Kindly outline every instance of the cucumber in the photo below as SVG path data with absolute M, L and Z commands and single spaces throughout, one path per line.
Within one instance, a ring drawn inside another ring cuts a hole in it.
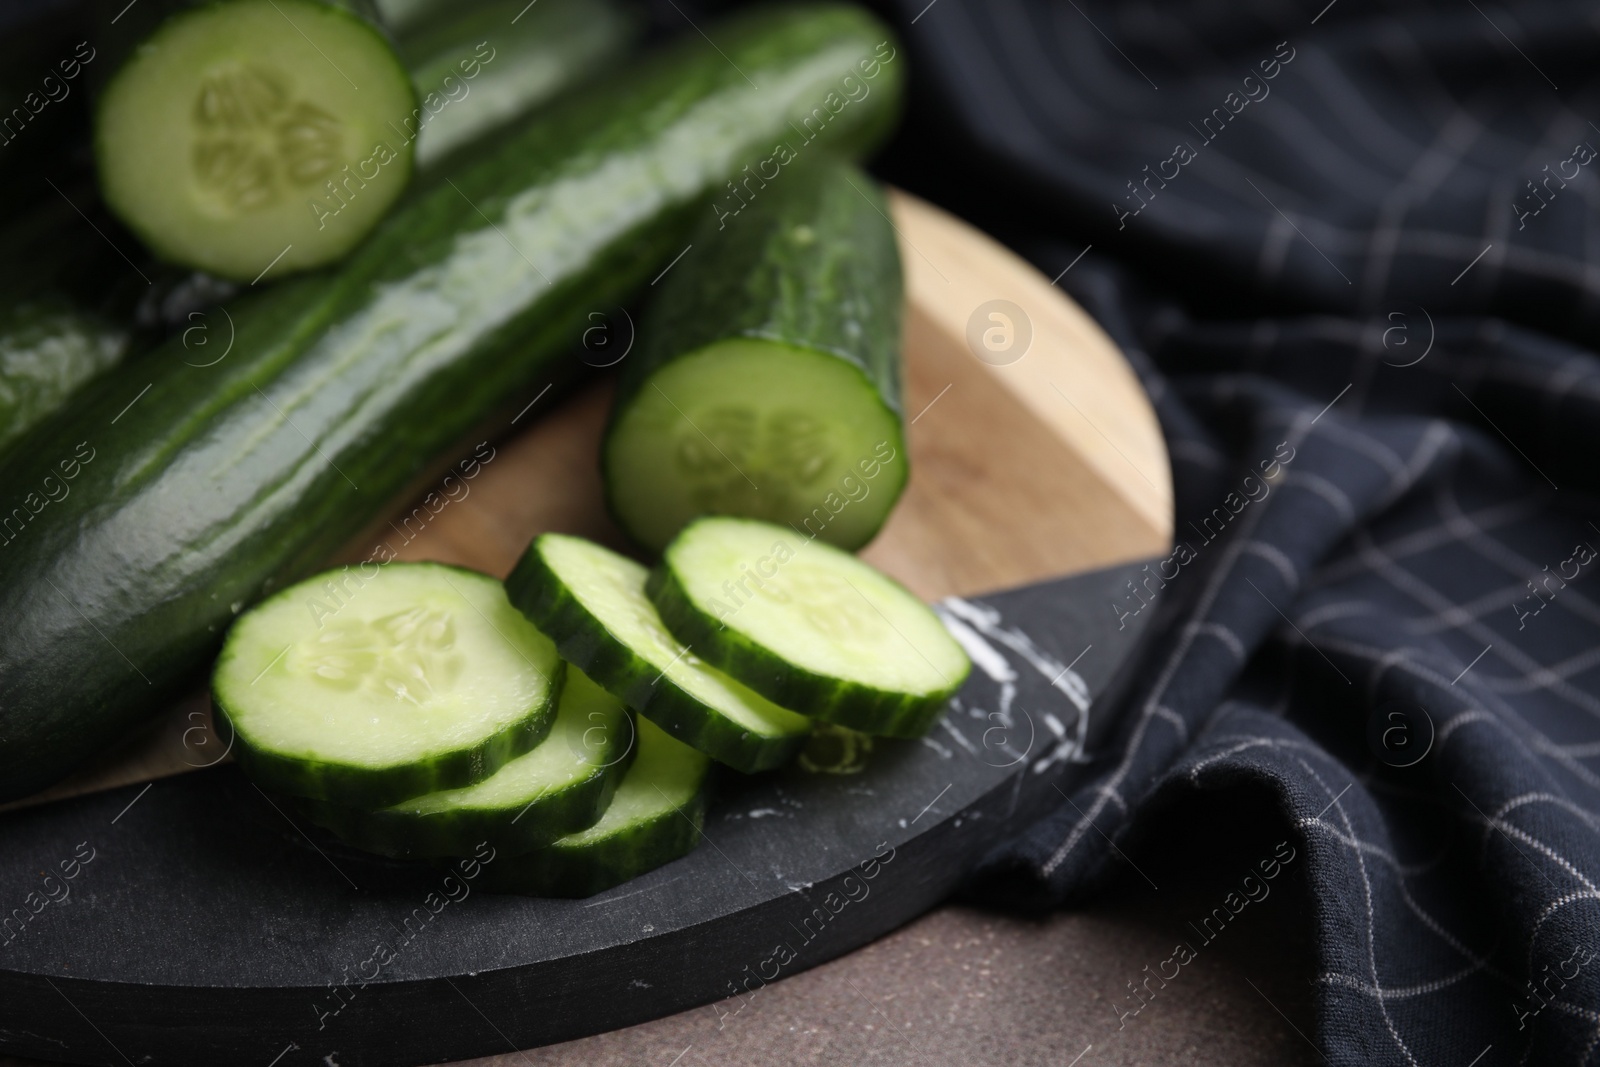
M 553 644 L 511 607 L 499 581 L 473 571 L 436 563 L 394 563 L 331 571 L 289 587 L 241 616 L 231 628 L 212 678 L 213 706 L 231 727 L 237 761 L 259 784 L 290 795 L 372 807 L 481 781 L 544 740 L 551 727 L 564 674 Z
M 649 550 L 658 552 L 687 521 L 700 514 L 733 514 L 787 523 L 843 548 L 858 548 L 876 535 L 906 483 L 908 472 L 901 413 L 902 268 L 882 189 L 844 162 L 817 157 L 801 160 L 755 192 L 749 204 L 725 195 L 694 237 L 693 252 L 667 276 L 641 325 L 640 352 L 622 367 L 617 400 L 601 452 L 607 501 L 622 528 Z
M 571 96 L 504 141 L 499 152 L 402 205 L 338 271 L 286 281 L 228 307 L 237 338 L 227 359 L 198 370 L 178 339 L 94 382 L 68 418 L 52 420 L 0 461 L 0 531 L 0 800 L 27 795 L 51 783 L 180 696 L 204 668 L 238 609 L 321 566 L 503 405 L 517 411 L 547 383 L 570 380 L 583 366 L 570 354 L 593 309 L 614 306 L 646 286 L 678 252 L 715 186 L 792 132 L 790 118 L 826 99 L 847 75 L 872 91 L 831 117 L 805 150 L 862 149 L 884 133 L 896 114 L 900 69 L 881 23 L 852 7 L 770 8 L 706 26 L 726 58 L 695 34 L 585 94 Z M 28 495 L 85 441 L 99 458 L 83 469 L 69 498 L 42 506 Z
M 484 884 L 489 891 L 560 897 L 582 897 L 596 894 L 690 853 L 700 841 L 708 796 L 709 762 L 703 754 L 677 741 L 645 719 L 639 719 L 638 754 L 601 819 L 588 829 L 561 838 L 544 850 L 495 863 Z
M 692 522 L 670 545 L 649 583 L 651 598 L 668 628 L 709 662 L 778 704 L 804 709 L 813 718 L 875 735 L 921 737 L 969 675 L 970 661 L 933 612 L 897 582 L 841 549 L 800 537 L 792 529 L 752 520 L 714 516 Z
M 318 0 L 235 0 L 151 3 L 129 13 L 142 26 L 155 23 L 105 85 L 97 102 L 94 133 L 97 170 L 106 203 L 162 258 L 237 280 L 251 281 L 271 268 L 277 276 L 339 260 L 362 240 L 403 191 L 411 175 L 412 146 L 394 133 L 416 105 L 411 79 L 382 32 L 347 3 Z
M 79 310 L 61 300 L 43 300 L 0 306 L 0 454 L 41 421 L 64 406 L 80 388 L 119 363 L 129 351 L 130 339 L 127 331 L 99 317 Z
M 504 764 L 495 774 L 473 785 L 426 794 L 377 810 L 314 802 L 302 806 L 313 820 L 354 846 L 397 858 L 464 856 L 485 841 L 499 854 L 515 855 L 546 846 L 561 836 L 589 827 L 599 819 L 635 755 L 635 727 L 631 714 L 614 698 L 569 664 L 551 733 L 534 749 Z
M 738 770 L 749 773 L 781 766 L 803 746 L 812 726 L 809 719 L 777 705 L 706 664 L 667 631 L 645 593 L 648 571 L 641 565 L 591 541 L 565 535 L 543 534 L 536 538 L 505 583 L 511 601 L 556 642 L 562 656 L 675 738 Z
M 460 6 L 460 0 L 374 0 L 373 5 L 383 25 L 398 39 L 427 29 L 451 10 Z
M 122 321 L 130 303 L 123 283 L 130 278 L 143 289 L 136 275 L 69 202 L 38 178 L 49 198 L 20 210 L 0 230 L 0 455 L 91 382 L 124 360 L 135 348 L 133 331 Z M 92 186 L 66 183 L 62 192 L 96 216 Z M 109 226 L 110 221 L 101 217 L 94 225 Z M 0 533 L 0 545 L 8 540 L 7 531 Z
M 402 25 L 410 28 L 395 44 L 417 90 L 418 107 L 391 127 L 395 137 L 412 143 L 414 169 L 430 182 L 471 154 L 486 154 L 498 144 L 496 134 L 616 59 L 637 35 L 637 21 L 614 0 L 543 0 L 533 8 L 515 1 L 462 11 L 458 0 L 423 0 L 412 9 L 401 8 Z M 206 273 L 157 269 L 152 263 L 143 265 L 156 283 L 141 295 L 136 312 L 140 327 L 163 332 L 189 329 L 208 320 L 198 315 L 237 296 L 240 286 Z M 383 5 L 384 22 L 392 28 L 388 4 Z
M 403 123 L 405 137 L 414 138 L 415 165 L 427 177 L 439 173 L 461 153 L 590 75 L 617 62 L 640 32 L 639 20 L 615 0 L 543 0 L 529 7 L 527 0 L 504 0 L 460 10 L 459 0 L 449 5 L 435 0 L 436 17 L 417 26 L 416 15 L 401 11 L 401 24 L 415 27 L 399 33 L 395 48 L 412 75 L 419 99 L 418 110 Z

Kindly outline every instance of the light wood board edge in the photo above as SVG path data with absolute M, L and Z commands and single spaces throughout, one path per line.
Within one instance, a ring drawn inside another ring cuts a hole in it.
M 1173 524 L 1173 494 L 1169 462 L 1160 425 L 1140 382 L 1113 341 L 1080 306 L 1018 255 L 957 218 L 906 192 L 891 190 L 891 208 L 900 233 L 908 297 L 916 311 L 927 316 L 945 335 L 966 343 L 969 323 L 982 304 L 1000 298 L 1019 306 L 1031 321 L 1033 338 L 1027 352 L 1015 362 L 998 366 L 979 363 L 1035 417 L 1049 424 L 1091 464 L 1109 489 L 1125 500 L 1165 542 L 1170 541 Z

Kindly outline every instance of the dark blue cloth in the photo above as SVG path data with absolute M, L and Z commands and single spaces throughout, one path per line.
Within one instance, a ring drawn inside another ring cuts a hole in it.
M 1207 821 L 1206 795 L 1245 787 L 1268 792 L 1304 856 L 1317 949 L 1317 1046 L 1330 1064 L 1600 1063 L 1600 519 L 1595 494 L 1600 421 L 1600 242 L 1596 15 L 1584 4 L 1281 2 L 1055 0 L 897 0 L 890 13 L 906 38 L 915 84 L 907 128 L 881 163 L 886 176 L 950 207 L 1029 255 L 1048 276 L 1059 278 L 1129 353 L 1156 405 L 1169 441 L 1183 554 L 1150 606 L 1160 630 L 1116 734 L 1062 807 L 992 856 L 984 886 L 1053 903 L 1084 898 L 1124 867 L 1117 850 L 1158 805 L 1189 804 L 1193 835 L 1223 838 L 1231 828 Z

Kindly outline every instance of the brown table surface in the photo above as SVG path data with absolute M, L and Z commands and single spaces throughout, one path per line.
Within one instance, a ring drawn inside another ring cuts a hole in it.
M 1186 925 L 1220 904 L 1235 878 L 1283 837 L 1260 802 L 1243 798 L 1157 819 L 1162 824 L 1125 847 L 1137 869 L 1124 866 L 1111 886 L 1084 905 L 1035 919 L 950 903 L 853 954 L 769 985 L 744 1002 L 733 1000 L 589 1038 L 525 1052 L 512 1051 L 456 1067 L 698 1067 L 842 1064 L 1079 1067 L 1182 1064 L 1294 1067 L 1322 1062 L 1314 1045 L 1312 945 L 1300 860 L 1278 879 L 1266 900 L 1249 906 L 1123 1026 L 1116 1011 L 1131 1008 L 1127 984 L 1170 957 L 1178 939 L 1198 943 Z M 0 1067 L 41 1067 L 33 1062 L 0 1057 Z M 1215 845 L 1219 823 L 1227 828 L 1226 856 Z

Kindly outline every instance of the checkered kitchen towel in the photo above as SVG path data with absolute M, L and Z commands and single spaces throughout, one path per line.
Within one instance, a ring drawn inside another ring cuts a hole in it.
M 1114 741 L 1071 800 L 994 857 L 1052 901 L 1084 895 L 1119 868 L 1111 844 L 1164 800 L 1246 784 L 1271 791 L 1299 842 L 1314 898 L 1320 1048 L 1332 1064 L 1600 1063 L 1600 579 L 1600 358 L 1600 185 L 1600 16 L 1592 4 L 1471 0 L 1259 0 L 1243 4 L 1185 0 L 893 0 L 916 80 L 908 129 L 882 163 L 887 175 L 975 220 L 1034 259 L 1095 314 L 1133 358 L 1160 412 L 1174 466 L 1181 547 L 1148 597 L 1161 632 Z M 1195 834 L 1228 832 L 1197 818 Z

